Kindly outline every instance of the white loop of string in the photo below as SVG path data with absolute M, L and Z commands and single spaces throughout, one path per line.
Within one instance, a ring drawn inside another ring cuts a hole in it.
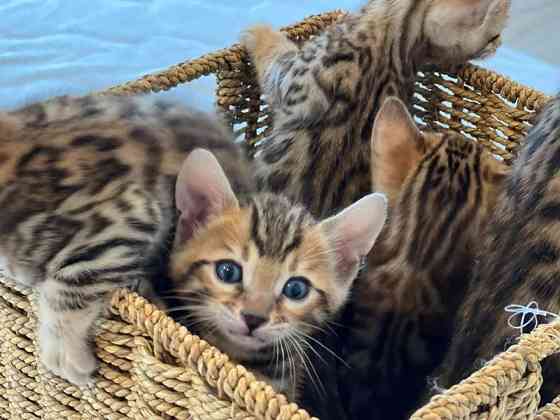
M 508 325 L 512 328 L 517 330 L 521 333 L 523 333 L 524 328 L 532 325 L 536 328 L 539 324 L 538 316 L 549 317 L 559 320 L 560 319 L 560 315 L 544 310 L 539 309 L 537 301 L 532 301 L 526 306 L 514 304 L 505 307 L 505 311 L 512 314 L 508 320 Z

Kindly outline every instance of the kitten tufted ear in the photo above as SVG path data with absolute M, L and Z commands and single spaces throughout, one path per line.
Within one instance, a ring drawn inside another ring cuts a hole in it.
M 387 194 L 390 204 L 397 197 L 406 178 L 417 165 L 427 150 L 427 145 L 422 134 L 414 122 L 405 105 L 398 99 L 390 96 L 383 104 L 375 119 L 372 137 L 372 144 L 371 148 L 372 189 Z
M 238 202 L 227 178 L 221 166 L 212 153 L 203 149 L 194 149 L 184 161 L 176 182 L 175 197 L 176 207 L 180 214 L 177 222 L 176 243 L 183 243 L 191 238 L 196 228 L 206 223 L 211 216 L 218 216 L 227 209 L 233 207 L 238 207 Z
M 384 225 L 387 217 L 387 199 L 382 193 L 374 193 L 366 196 L 336 215 L 322 222 L 321 226 L 335 245 L 336 251 L 337 270 L 342 277 L 353 279 L 359 268 L 360 259 L 370 252 Z

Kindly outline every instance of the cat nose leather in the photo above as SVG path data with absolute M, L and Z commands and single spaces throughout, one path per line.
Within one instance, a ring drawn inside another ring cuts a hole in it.
M 251 333 L 267 321 L 267 318 L 257 315 L 249 313 L 242 312 L 241 315 L 248 328 L 250 333 Z

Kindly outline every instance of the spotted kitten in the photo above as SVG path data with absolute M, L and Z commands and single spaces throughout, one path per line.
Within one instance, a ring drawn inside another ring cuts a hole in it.
M 257 72 L 259 85 L 274 113 L 274 129 L 263 142 L 260 154 L 258 175 L 261 188 L 283 193 L 306 206 L 316 217 L 323 217 L 371 192 L 372 168 L 370 144 L 373 124 L 380 107 L 387 97 L 396 96 L 409 105 L 417 72 L 423 66 L 434 65 L 445 67 L 466 63 L 469 59 L 491 55 L 500 44 L 500 35 L 505 25 L 510 6 L 510 0 L 371 0 L 358 13 L 350 15 L 299 47 L 287 39 L 285 35 L 266 26 L 256 26 L 245 33 L 241 39 Z M 333 370 L 328 366 L 320 372 L 329 396 L 314 396 L 311 404 L 324 409 L 318 415 L 322 418 L 342 418 L 344 409 L 333 404 L 325 405 L 323 401 L 337 402 L 349 399 L 338 395 L 336 381 L 332 377 Z M 338 352 L 336 339 L 326 334 L 329 347 Z M 399 401 L 394 407 L 403 407 Z M 320 357 L 328 360 L 329 354 Z M 323 367 L 319 359 L 317 365 Z
M 385 102 L 376 119 L 373 130 L 372 149 L 373 187 L 387 193 L 391 210 L 391 217 L 376 246 L 376 252 L 369 254 L 367 274 L 354 287 L 352 303 L 346 322 L 350 325 L 344 355 L 351 368 L 341 368 L 343 397 L 351 418 L 405 419 L 419 403 L 427 378 L 440 363 L 446 351 L 458 305 L 463 300 L 475 259 L 475 252 L 507 173 L 507 166 L 496 159 L 480 145 L 455 134 L 420 133 L 403 103 L 392 97 Z
M 274 192 L 281 192 L 306 206 L 316 216 L 328 215 L 371 191 L 370 160 L 370 142 L 373 123 L 380 106 L 388 96 L 395 96 L 409 104 L 417 71 L 422 65 L 437 65 L 441 67 L 462 64 L 475 57 L 483 57 L 493 53 L 500 43 L 511 0 L 371 0 L 357 13 L 348 16 L 299 48 L 282 33 L 265 26 L 257 26 L 244 33 L 242 40 L 256 69 L 260 86 L 274 112 L 274 129 L 264 142 L 260 159 L 259 178 L 264 187 Z
M 560 314 L 560 224 L 560 179 L 558 175 L 560 168 L 560 96 L 556 96 L 541 113 L 535 127 L 530 131 L 522 151 L 514 166 L 496 210 L 481 250 L 480 263 L 466 299 L 460 310 L 451 347 L 444 363 L 439 381 L 441 386 L 447 387 L 455 384 L 470 374 L 476 367 L 478 360 L 488 360 L 514 342 L 519 333 L 508 325 L 509 314 L 503 309 L 510 304 L 526 304 L 535 300 L 540 308 Z M 544 402 L 548 402 L 560 393 L 560 365 L 558 357 L 548 358 L 543 367 L 545 381 L 541 391 Z M 528 333 L 536 326 L 533 322 L 523 332 Z M 539 321 L 548 321 L 540 316 Z
M 337 215 L 320 223 L 299 207 L 290 205 L 282 196 L 255 193 L 250 164 L 220 125 L 206 116 L 173 104 L 126 98 L 64 97 L 0 115 L 0 267 L 21 283 L 35 287 L 39 293 L 39 341 L 42 361 L 50 370 L 78 385 L 88 383 L 97 363 L 89 342 L 93 323 L 103 310 L 110 292 L 118 287 L 129 286 L 151 296 L 150 279 L 167 273 L 179 303 L 187 309 L 194 328 L 198 322 L 211 328 L 196 330 L 240 361 L 256 359 L 262 363 L 263 378 L 278 386 L 278 390 L 294 393 L 295 372 L 269 372 L 265 361 L 286 370 L 289 362 L 305 359 L 306 340 L 297 341 L 299 354 L 273 353 L 273 348 L 292 349 L 296 337 L 308 336 L 330 318 L 344 302 L 358 268 L 360 257 L 368 253 L 385 220 L 385 198 L 373 193 Z M 276 381 L 280 373 L 284 382 Z

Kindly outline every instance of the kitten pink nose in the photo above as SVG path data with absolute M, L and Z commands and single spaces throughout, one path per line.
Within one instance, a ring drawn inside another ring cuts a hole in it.
M 242 312 L 241 315 L 247 326 L 249 330 L 249 333 L 251 333 L 264 323 L 267 322 L 267 318 L 257 315 L 249 313 Z

